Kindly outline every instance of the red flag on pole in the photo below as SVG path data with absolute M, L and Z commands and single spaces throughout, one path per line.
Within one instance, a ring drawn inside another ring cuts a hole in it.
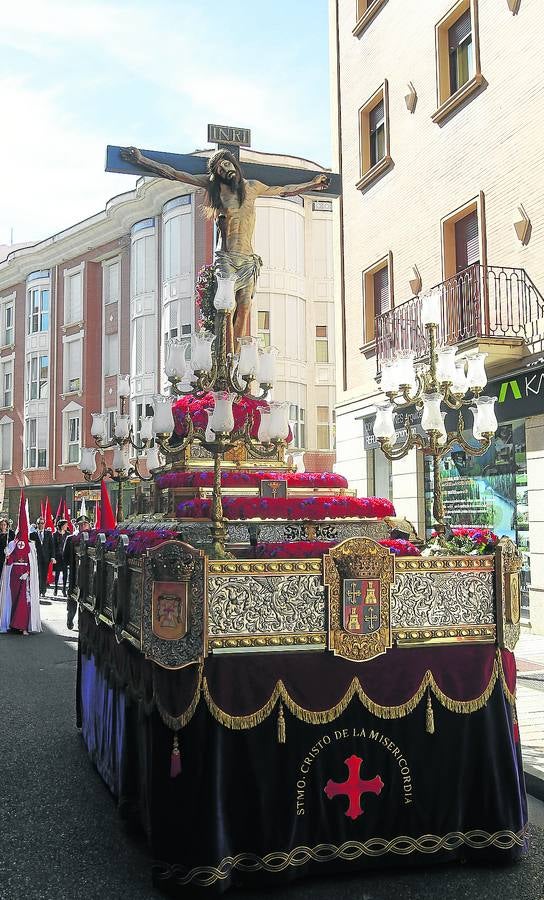
M 67 504 L 65 499 L 64 498 L 63 507 L 63 515 L 62 517 L 67 521 L 68 525 L 68 529 L 72 534 L 73 532 L 73 524 L 70 517 L 68 510 Z
M 46 498 L 44 512 L 45 528 L 54 531 L 55 527 L 54 521 L 52 515 L 50 503 L 48 496 Z
M 63 518 L 63 512 L 64 498 L 61 498 L 58 505 L 57 510 L 55 517 L 55 524 L 58 520 Z
M 97 502 L 95 508 L 95 522 L 94 527 L 98 532 L 101 528 L 101 503 Z
M 115 517 L 111 505 L 105 481 L 102 479 L 101 486 L 101 530 L 103 531 L 115 529 L 116 525 Z

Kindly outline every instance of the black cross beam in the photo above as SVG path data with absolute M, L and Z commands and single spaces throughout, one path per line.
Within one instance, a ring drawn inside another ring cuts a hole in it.
M 304 169 L 299 167 L 271 165 L 241 161 L 244 177 L 260 181 L 271 186 L 280 186 L 286 184 L 297 184 L 311 181 L 315 176 L 323 174 L 323 170 Z M 178 154 L 159 151 L 141 150 L 143 155 L 155 161 L 194 175 L 206 175 L 208 158 L 189 154 Z M 121 157 L 121 147 L 108 145 L 105 171 L 110 172 L 154 177 L 148 170 Z M 316 191 L 306 191 L 305 194 L 317 197 L 339 197 L 341 193 L 341 178 L 339 174 L 326 172 L 330 178 L 328 189 Z

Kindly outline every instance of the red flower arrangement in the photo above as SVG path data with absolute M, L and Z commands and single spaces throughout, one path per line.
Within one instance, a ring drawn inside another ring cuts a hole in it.
M 192 394 L 181 398 L 173 404 L 172 410 L 174 419 L 174 432 L 181 437 L 185 436 L 187 430 L 185 420 L 188 413 L 195 428 L 205 431 L 208 423 L 208 412 L 214 408 L 214 401 L 211 391 L 200 398 L 195 398 Z M 243 428 L 249 418 L 252 424 L 250 431 L 252 437 L 257 439 L 260 422 L 260 409 L 269 410 L 269 403 L 265 400 L 247 396 L 235 400 L 233 404 L 234 424 L 235 431 Z M 291 429 L 287 439 L 287 444 L 292 441 Z
M 262 480 L 287 480 L 288 487 L 299 488 L 346 488 L 349 484 L 344 476 L 334 473 L 313 473 L 309 472 L 299 473 L 275 471 L 264 471 L 260 470 L 252 471 L 226 470 L 221 473 L 221 482 L 223 487 L 251 487 L 258 486 Z M 211 487 L 213 483 L 213 471 L 171 472 L 158 475 L 155 482 L 158 489 L 181 487 Z
M 223 497 L 223 509 L 225 518 L 235 520 L 258 519 L 315 520 L 346 518 L 382 518 L 395 515 L 394 507 L 389 500 L 381 498 L 364 498 L 324 496 L 302 498 Z M 177 507 L 177 517 L 210 518 L 211 500 L 196 498 L 179 503 Z
M 477 554 L 492 553 L 498 541 L 497 535 L 488 528 L 470 527 L 456 527 L 452 529 L 452 536 L 441 545 L 443 550 L 453 554 L 468 554 L 473 555 Z M 431 541 L 438 537 L 436 530 L 431 535 Z M 433 549 L 432 543 L 429 549 Z M 438 543 L 433 546 L 438 547 Z
M 290 558 L 300 559 L 307 558 L 320 558 L 339 542 L 333 541 L 286 541 L 284 542 L 269 542 L 257 544 L 255 548 L 246 548 L 240 555 L 244 558 L 257 558 L 261 559 Z M 418 549 L 407 540 L 379 540 L 380 545 L 387 547 L 396 555 L 403 556 L 420 556 Z

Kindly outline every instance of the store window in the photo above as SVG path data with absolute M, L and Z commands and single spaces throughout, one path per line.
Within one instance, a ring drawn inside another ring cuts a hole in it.
M 367 491 L 369 496 L 392 499 L 392 463 L 384 454 L 379 446 L 378 448 L 367 450 Z
M 509 536 L 519 547 L 523 556 L 521 595 L 521 615 L 527 621 L 529 616 L 530 555 L 525 420 L 519 419 L 512 422 L 500 424 L 489 450 L 481 456 L 471 456 L 457 444 L 440 462 L 440 469 L 446 521 L 452 527 L 488 527 L 500 537 Z M 425 469 L 426 521 L 428 537 L 432 529 L 432 499 L 433 493 L 432 464 L 427 456 Z M 470 430 L 464 436 L 470 441 Z

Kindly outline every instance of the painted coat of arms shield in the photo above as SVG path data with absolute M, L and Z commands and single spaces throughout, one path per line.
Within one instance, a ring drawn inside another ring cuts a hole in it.
M 371 634 L 380 629 L 381 621 L 380 594 L 381 587 L 380 579 L 354 579 L 344 578 L 342 585 L 343 628 L 347 633 L 360 635 Z

